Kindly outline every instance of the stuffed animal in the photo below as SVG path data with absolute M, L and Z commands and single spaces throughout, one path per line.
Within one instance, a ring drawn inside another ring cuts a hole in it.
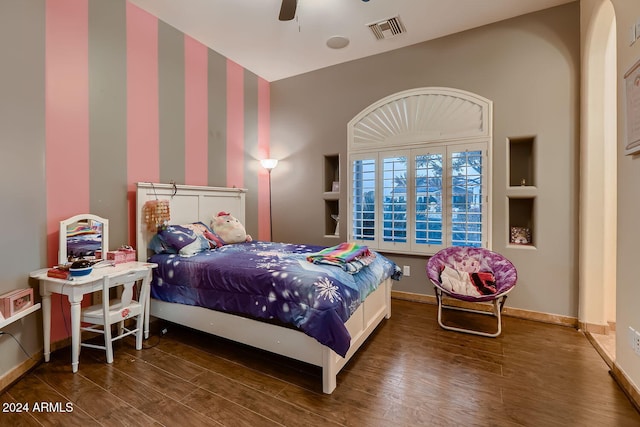
M 455 270 L 457 271 L 469 273 L 475 273 L 480 271 L 480 263 L 476 258 L 469 257 L 455 263 Z
M 237 218 L 233 217 L 230 213 L 224 212 L 220 212 L 212 218 L 211 224 L 211 228 L 226 244 L 246 242 L 252 242 L 252 237 L 246 233 L 245 227 L 240 222 Z

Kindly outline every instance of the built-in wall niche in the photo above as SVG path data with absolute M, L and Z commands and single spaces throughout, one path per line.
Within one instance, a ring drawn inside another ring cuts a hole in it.
M 534 246 L 535 242 L 535 219 L 534 215 L 535 209 L 535 197 L 508 197 L 509 221 L 509 244 L 525 246 Z
M 509 181 L 509 186 L 513 187 L 518 186 L 526 186 L 528 187 L 535 186 L 535 158 L 534 153 L 535 137 L 522 137 L 508 138 Z
M 325 199 L 325 220 L 324 233 L 326 237 L 339 237 L 339 230 L 338 226 L 339 222 L 339 200 L 329 200 Z
M 324 190 L 323 197 L 325 206 L 324 225 L 324 233 L 325 237 L 339 237 L 339 223 L 340 207 L 339 203 L 340 193 L 340 158 L 338 154 L 324 155 L 324 163 L 323 180 Z
M 339 192 L 340 188 L 339 189 L 340 176 L 339 178 L 340 170 L 339 154 L 333 154 L 331 155 L 324 155 L 324 172 L 323 176 L 324 182 L 324 192 Z

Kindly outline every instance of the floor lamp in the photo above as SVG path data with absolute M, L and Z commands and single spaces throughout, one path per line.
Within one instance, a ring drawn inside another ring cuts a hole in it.
M 272 214 L 271 191 L 271 171 L 276 167 L 278 163 L 278 159 L 262 159 L 261 162 L 262 167 L 266 169 L 268 172 L 269 199 L 269 208 L 270 216 L 269 214 L 270 224 L 270 240 L 273 241 L 272 228 Z

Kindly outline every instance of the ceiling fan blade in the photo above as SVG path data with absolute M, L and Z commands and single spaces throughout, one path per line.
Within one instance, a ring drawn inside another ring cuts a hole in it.
M 294 19 L 296 12 L 297 4 L 297 0 L 282 0 L 282 2 L 279 17 L 279 21 L 288 21 Z

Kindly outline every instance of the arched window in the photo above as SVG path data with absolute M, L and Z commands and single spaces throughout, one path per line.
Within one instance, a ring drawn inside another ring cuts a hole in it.
M 348 123 L 349 188 L 348 221 L 349 239 L 382 251 L 403 253 L 432 254 L 447 246 L 490 247 L 490 180 L 491 174 L 492 102 L 469 92 L 448 88 L 429 87 L 404 91 L 385 98 L 368 107 Z

